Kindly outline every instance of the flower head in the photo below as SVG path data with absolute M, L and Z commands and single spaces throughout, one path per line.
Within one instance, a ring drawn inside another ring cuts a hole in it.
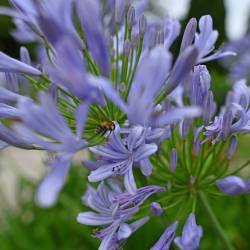
M 111 134 L 110 139 L 108 143 L 104 145 L 92 147 L 90 150 L 100 156 L 101 156 L 102 164 L 98 166 L 97 170 L 92 171 L 88 178 L 92 182 L 96 182 L 107 178 L 113 176 L 121 175 L 124 176 L 124 184 L 126 188 L 130 193 L 134 193 L 136 190 L 136 183 L 134 179 L 133 172 L 133 168 L 135 164 L 138 164 L 143 174 L 147 176 L 152 173 L 152 167 L 149 161 L 148 157 L 157 151 L 157 146 L 153 143 L 145 143 L 145 130 L 143 127 L 139 126 L 132 128 L 130 132 L 126 138 L 122 138 L 120 134 L 120 129 L 117 124 L 115 131 Z
M 137 205 L 129 208 L 124 209 L 120 207 L 119 202 L 116 201 L 116 196 L 121 194 L 122 190 L 117 183 L 111 182 L 108 186 L 103 183 L 100 184 L 97 189 L 89 187 L 83 199 L 84 203 L 91 208 L 97 212 L 83 212 L 78 214 L 77 221 L 82 224 L 90 225 L 95 226 L 107 226 L 96 233 L 96 237 L 102 240 L 102 242 L 99 248 L 104 250 L 109 249 L 115 248 L 115 246 L 119 246 L 122 241 L 126 239 L 139 227 L 146 223 L 148 219 L 146 217 L 130 224 L 127 224 L 127 222 L 139 209 Z

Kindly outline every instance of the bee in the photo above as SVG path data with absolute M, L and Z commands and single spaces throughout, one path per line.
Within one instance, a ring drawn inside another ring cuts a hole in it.
M 101 122 L 101 124 L 97 126 L 96 130 L 96 134 L 99 135 L 103 136 L 109 131 L 110 133 L 115 130 L 115 123 L 113 121 L 109 120 Z

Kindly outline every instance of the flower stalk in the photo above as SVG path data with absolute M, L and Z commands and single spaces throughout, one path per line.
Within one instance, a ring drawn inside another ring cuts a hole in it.
M 200 200 L 202 203 L 209 217 L 210 218 L 213 225 L 221 239 L 225 245 L 226 249 L 231 250 L 235 250 L 235 248 L 230 241 L 224 231 L 213 210 L 212 209 L 210 204 L 204 192 L 200 191 L 199 194 Z

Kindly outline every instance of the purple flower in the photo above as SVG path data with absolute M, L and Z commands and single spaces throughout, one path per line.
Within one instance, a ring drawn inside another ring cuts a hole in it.
M 10 57 L 2 52 L 0 52 L 0 71 L 3 72 L 9 72 L 27 74 L 39 76 L 42 73 L 37 69 L 27 64 Z
M 203 120 L 205 124 L 209 124 L 208 123 L 214 114 L 216 110 L 216 104 L 214 100 L 213 99 L 213 95 L 210 89 L 211 78 L 206 66 L 202 65 L 197 65 L 199 66 L 194 67 L 194 72 L 193 72 L 191 77 L 192 77 L 191 81 L 192 83 L 190 97 L 190 101 L 192 105 L 196 105 L 201 107 L 202 109 L 203 107 Z
M 159 92 L 164 84 L 169 72 L 171 65 L 172 57 L 170 53 L 165 50 L 162 46 L 158 46 L 150 51 L 145 51 L 141 58 L 140 62 L 138 66 L 137 70 L 128 98 L 128 116 L 129 120 L 132 124 L 136 124 L 149 125 L 150 115 L 151 117 L 154 107 L 154 99 L 158 96 Z M 136 109 L 134 108 L 136 105 Z
M 115 19 L 112 21 L 116 24 L 121 24 L 123 22 L 124 18 L 124 17 L 126 14 L 127 9 L 129 5 L 132 1 L 133 0 L 114 0 L 116 1 L 112 1 L 114 2 L 114 6 L 111 7 L 113 7 L 115 12 L 114 15 Z
M 249 132 L 250 130 L 249 108 L 250 98 L 250 92 L 249 87 L 247 87 L 245 82 L 246 81 L 242 80 L 235 83 L 232 91 L 228 94 L 225 108 L 221 111 L 220 115 L 215 117 L 214 121 L 205 127 L 205 134 L 209 140 L 210 139 L 214 143 L 220 140 L 227 138 L 231 133 L 236 132 Z
M 38 3 L 35 0 L 35 4 L 34 2 L 36 13 L 37 11 L 36 17 L 39 27 L 48 41 L 54 46 L 62 37 L 66 36 L 74 41 L 80 48 L 84 48 L 82 42 L 74 26 L 73 13 L 73 8 L 74 0 L 56 0 L 52 2 L 48 0 L 42 2 Z
M 50 172 L 48 173 L 46 177 L 45 176 L 39 185 L 39 186 L 36 193 L 36 200 L 38 205 L 45 208 L 53 206 L 56 202 L 58 198 L 59 194 L 63 187 L 65 182 L 66 177 L 70 168 L 72 155 L 70 154 L 64 154 L 66 155 L 59 156 L 51 163 L 49 165 Z
M 26 65 L 31 65 L 31 60 L 29 52 L 26 47 L 21 47 L 20 50 L 20 59 L 22 62 L 28 64 Z
M 21 123 L 16 124 L 15 129 L 16 127 L 17 132 L 33 144 L 38 145 L 50 151 L 61 152 L 74 153 L 82 148 L 86 147 L 86 141 L 82 140 L 81 135 L 85 119 L 88 111 L 88 105 L 84 104 L 81 104 L 76 111 L 77 129 L 76 135 L 71 131 L 64 119 L 62 115 L 59 113 L 53 100 L 50 96 L 42 92 L 40 94 L 40 105 L 36 104 L 30 99 L 24 99 L 19 102 L 18 111 Z M 49 138 L 48 140 L 44 140 L 40 135 Z M 81 110 L 81 113 L 78 111 Z
M 6 81 L 4 85 L 3 86 L 7 89 L 15 93 L 19 93 L 19 83 L 18 74 L 16 73 L 5 72 L 5 79 Z
M 116 128 L 114 132 L 110 135 L 110 141 L 106 144 L 90 148 L 91 151 L 100 156 L 101 156 L 102 163 L 100 166 L 97 161 L 98 167 L 96 170 L 92 171 L 88 178 L 90 182 L 95 182 L 103 180 L 111 176 L 121 175 L 124 176 L 124 184 L 128 192 L 133 193 L 136 191 L 136 183 L 134 179 L 133 172 L 133 164 L 140 164 L 140 169 L 145 176 L 151 175 L 152 171 L 152 167 L 149 161 L 148 157 L 157 151 L 157 147 L 156 144 L 152 143 L 149 144 L 145 143 L 145 130 L 141 126 L 134 127 L 126 138 L 121 138 L 119 125 L 116 123 Z
M 169 249 L 171 245 L 173 240 L 174 240 L 175 232 L 178 226 L 178 222 L 177 221 L 175 222 L 166 228 L 166 229 L 163 233 L 160 238 L 156 243 L 150 250 L 167 250 Z
M 197 64 L 203 63 L 206 62 L 228 56 L 236 55 L 236 53 L 232 52 L 231 49 L 225 51 L 221 50 L 216 51 L 215 53 L 211 54 L 213 52 L 215 43 L 218 37 L 218 32 L 215 30 L 213 30 L 213 23 L 212 19 L 210 15 L 205 15 L 200 18 L 199 23 L 199 32 L 200 33 L 196 32 L 197 26 L 197 21 L 195 18 L 191 18 L 186 27 L 184 33 L 182 41 L 181 46 L 180 52 L 182 52 L 189 46 L 193 44 L 198 50 L 198 57 L 196 63 Z
M 3 15 L 7 15 L 12 17 L 17 26 L 18 30 L 17 30 L 13 32 L 14 36 L 18 39 L 20 38 L 20 41 L 35 41 L 43 35 L 39 27 L 37 20 L 37 12 L 35 4 L 33 0 L 28 0 L 24 1 L 20 0 L 13 0 L 11 1 L 13 8 L 9 8 L 3 7 L 0 8 L 0 13 Z
M 224 52 L 220 50 L 211 55 L 209 55 L 214 49 L 214 45 L 218 37 L 218 32 L 215 30 L 213 30 L 213 23 L 212 19 L 210 15 L 205 15 L 200 18 L 199 23 L 199 27 L 200 33 L 196 33 L 195 37 L 195 41 L 194 43 L 197 48 L 198 48 L 199 52 L 199 56 L 197 61 L 200 63 L 203 63 L 208 61 L 215 60 L 219 58 L 231 55 L 236 55 L 235 53 L 230 51 L 226 51 Z
M 250 78 L 249 70 L 250 68 L 250 55 L 249 51 L 250 45 L 250 33 L 247 33 L 246 35 L 238 40 L 230 42 L 231 43 L 226 44 L 225 49 L 225 50 L 229 50 L 237 52 L 237 56 L 224 58 L 221 60 L 222 64 L 228 71 L 229 68 L 230 73 L 230 77 L 232 81 L 232 82 L 240 80 L 244 78 L 245 79 L 249 80 Z
M 178 20 L 174 20 L 168 17 L 167 17 L 164 24 L 164 47 L 167 49 L 169 49 L 173 43 L 180 33 L 180 24 Z
M 32 145 L 28 142 L 26 141 L 16 134 L 10 129 L 6 127 L 1 123 L 0 124 L 0 140 L 1 144 L 0 148 L 6 147 L 10 145 L 13 146 L 25 149 L 35 149 L 36 147 Z
M 1 87 L 0 90 L 0 103 L 4 103 L 17 102 L 19 99 L 24 98 L 24 97 L 7 89 Z
M 56 52 L 57 54 L 54 60 L 54 65 L 51 64 L 47 66 L 47 71 L 52 80 L 57 83 L 64 87 L 74 95 L 79 98 L 83 100 L 88 100 L 93 102 L 104 103 L 104 98 L 100 90 L 97 85 L 92 76 L 86 72 L 85 66 L 83 58 L 79 49 L 73 41 L 67 38 L 64 38 L 59 41 L 56 46 Z
M 193 40 L 194 40 L 197 27 L 197 22 L 196 18 L 191 18 L 185 28 L 181 44 L 180 52 L 182 52 L 188 47 L 192 44 Z
M 158 46 L 149 51 L 145 51 L 140 61 L 128 98 L 128 110 L 127 112 L 129 121 L 133 124 L 139 124 L 149 126 L 159 127 L 174 123 L 179 121 L 185 117 L 197 117 L 200 113 L 200 109 L 196 107 L 171 108 L 168 112 L 161 112 L 154 114 L 155 109 L 154 102 L 155 99 L 164 85 L 170 70 L 171 64 L 171 55 L 162 46 Z M 189 59 L 181 57 L 175 65 L 171 75 L 167 85 L 167 90 L 172 91 L 176 86 L 172 87 L 168 87 L 172 84 L 177 85 L 186 75 L 191 69 L 188 65 Z M 193 57 L 189 54 L 190 57 Z
M 140 205 L 152 195 L 160 192 L 164 192 L 165 190 L 165 188 L 158 186 L 153 185 L 149 185 L 149 186 L 142 187 L 137 189 L 135 193 L 133 194 L 125 192 L 116 196 L 115 199 L 119 204 L 120 207 L 124 209 L 127 208 L 132 207 L 130 206 Z
M 144 224 L 149 219 L 145 218 L 137 221 L 129 225 L 127 222 L 139 209 L 137 206 L 131 207 L 127 209 L 121 209 L 115 199 L 115 197 L 121 193 L 122 191 L 117 183 L 111 182 L 108 186 L 103 183 L 100 184 L 97 189 L 89 187 L 83 199 L 84 203 L 89 207 L 93 209 L 96 212 L 85 212 L 79 213 L 77 217 L 77 221 L 82 224 L 96 226 L 106 226 L 105 228 L 101 229 L 94 235 L 103 241 L 99 247 L 100 250 L 105 250 L 114 248 L 114 245 L 118 246 L 120 242 L 128 238 L 136 229 Z
M 118 239 L 118 235 L 116 232 L 111 240 L 108 250 L 115 250 L 120 249 L 123 245 L 125 243 L 126 239 Z M 131 230 L 131 235 L 138 229 L 148 222 L 150 217 L 146 216 L 145 217 L 129 224 L 129 226 Z
M 183 236 L 177 237 L 176 237 L 174 241 L 180 250 L 193 250 L 198 249 L 203 232 L 202 231 L 202 227 L 197 225 L 196 223 L 195 216 L 193 213 L 191 213 L 188 218 L 183 228 L 182 235 Z
M 28 41 L 37 41 L 41 42 L 41 40 L 49 40 L 53 45 L 64 35 L 70 36 L 72 38 L 81 46 L 82 43 L 74 27 L 72 16 L 72 8 L 73 0 L 56 0 L 52 2 L 48 0 L 42 2 L 38 2 L 34 0 L 28 0 L 24 1 L 20 0 L 11 0 L 13 8 L 9 8 L 1 7 L 0 12 L 2 14 L 11 16 L 13 18 L 17 28 L 13 33 L 14 37 L 18 40 L 27 42 Z
M 234 103 L 240 105 L 244 110 L 248 110 L 250 102 L 250 89 L 246 84 L 246 80 L 242 79 L 234 83 L 233 88 L 231 92 L 229 92 L 227 99 L 227 105 L 229 105 L 232 103 Z
M 38 204 L 44 207 L 48 207 L 54 204 L 59 193 L 62 188 L 74 153 L 86 147 L 87 147 L 87 142 L 81 138 L 88 111 L 88 104 L 80 104 L 76 110 L 75 118 L 76 120 L 76 135 L 71 131 L 61 114 L 59 113 L 51 96 L 44 93 L 40 93 L 40 105 L 36 104 L 29 99 L 21 100 L 18 107 L 18 112 L 21 122 L 14 125 L 16 132 L 23 140 L 28 142 L 33 145 L 35 145 L 52 152 L 57 152 L 57 156 L 54 162 L 53 161 L 50 165 L 51 172 L 43 179 L 38 190 L 37 197 Z
M 201 114 L 201 110 L 199 107 L 195 106 L 186 106 L 188 107 L 176 108 L 177 107 L 172 107 L 168 110 L 164 112 L 164 111 L 158 115 L 157 112 L 152 123 L 152 126 L 156 127 L 160 127 L 168 125 L 175 124 L 181 121 L 185 118 L 189 118 L 191 119 L 196 117 L 200 115 Z
M 188 75 L 191 71 L 195 64 L 197 60 L 198 55 L 198 51 L 196 47 L 192 46 L 189 46 L 179 55 L 174 65 L 169 78 L 167 81 L 166 89 L 166 93 L 168 94 L 172 92 Z
M 237 176 L 228 176 L 224 178 L 217 181 L 216 184 L 220 191 L 226 194 L 231 196 L 245 194 L 243 193 L 248 193 L 250 190 L 250 179 L 249 179 L 245 181 L 241 178 Z
M 57 43 L 56 48 L 57 55 L 54 61 L 54 65 L 50 64 L 46 66 L 46 70 L 53 81 L 54 82 L 64 87 L 75 96 L 85 101 L 93 102 L 104 105 L 105 101 L 103 93 L 124 111 L 126 111 L 126 107 L 124 103 L 119 95 L 113 87 L 111 82 L 107 79 L 102 77 L 97 77 L 92 75 L 86 71 L 85 64 L 81 52 L 75 43 L 71 40 L 65 37 Z

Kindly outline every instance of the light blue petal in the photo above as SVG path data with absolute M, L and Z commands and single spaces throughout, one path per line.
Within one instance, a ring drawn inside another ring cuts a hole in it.
M 136 194 L 135 193 L 137 189 L 136 184 L 133 173 L 132 166 L 132 162 L 131 164 L 124 176 L 124 185 L 127 191 L 132 194 Z
M 158 148 L 156 144 L 145 144 L 140 147 L 139 148 L 134 155 L 134 159 L 137 163 L 138 162 L 148 157 L 157 151 Z
M 32 75 L 36 75 L 38 76 L 42 74 L 39 70 L 29 65 L 15 59 L 7 55 L 2 52 L 0 52 L 0 71 L 5 72 L 12 72 L 28 74 Z
M 102 225 L 107 225 L 112 223 L 112 217 L 110 217 L 103 215 L 92 212 L 81 212 L 83 213 L 79 213 L 77 217 L 77 221 L 82 224 L 95 226 Z
M 128 224 L 124 223 L 122 223 L 119 228 L 117 236 L 118 238 L 118 240 L 126 239 L 132 234 L 132 230 L 130 226 Z
M 71 161 L 71 155 L 67 155 L 59 157 L 51 164 L 52 169 L 50 173 L 44 178 L 38 188 L 36 196 L 36 200 L 39 206 L 44 207 L 49 207 L 53 206 L 56 202 L 59 194 L 64 185 L 66 176 L 70 167 Z
M 114 174 L 113 169 L 115 167 L 119 164 L 115 163 L 110 163 L 112 164 L 108 164 L 100 166 L 97 170 L 92 171 L 90 175 L 88 176 L 88 180 L 91 182 L 97 182 L 105 179 L 113 175 Z

